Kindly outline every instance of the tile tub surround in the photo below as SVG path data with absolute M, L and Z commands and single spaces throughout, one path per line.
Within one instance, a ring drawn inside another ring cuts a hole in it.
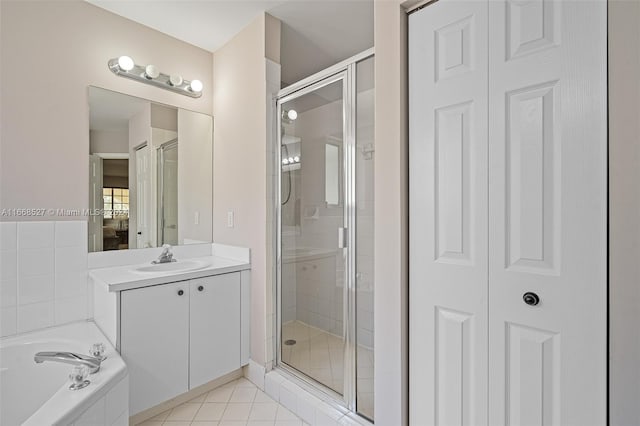
M 307 425 L 299 417 L 267 395 L 245 378 L 241 378 L 214 389 L 174 408 L 166 411 L 148 420 L 137 424 L 141 426 L 158 426 L 162 425 L 173 426 L 185 425 L 202 426 L 216 425 L 221 426 L 229 425 L 240 426 L 300 426 Z
M 46 222 L 0 222 L 0 336 L 7 336 L 84 319 L 91 318 L 92 299 L 87 281 L 87 221 L 48 221 Z
M 93 317 L 93 288 L 88 279 L 88 269 L 149 262 L 157 257 L 162 249 L 156 248 L 93 253 L 88 254 L 87 221 L 0 222 L 0 338 Z M 196 244 L 173 247 L 175 258 L 190 258 L 214 255 L 220 257 L 239 260 L 249 258 L 248 249 L 215 244 Z
M 128 426 L 128 377 L 123 379 L 116 385 L 109 392 L 81 414 L 81 416 L 74 421 L 73 426 Z

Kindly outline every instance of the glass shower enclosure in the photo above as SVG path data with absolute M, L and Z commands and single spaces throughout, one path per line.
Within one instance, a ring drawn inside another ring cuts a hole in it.
M 278 123 L 278 184 L 277 199 L 277 340 L 276 357 L 278 366 L 349 409 L 370 419 L 374 418 L 373 405 L 373 190 L 374 120 L 373 53 L 366 52 L 314 76 L 281 90 L 276 103 Z

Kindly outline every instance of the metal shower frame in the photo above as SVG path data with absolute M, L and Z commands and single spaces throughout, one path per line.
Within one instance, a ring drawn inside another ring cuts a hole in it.
M 374 49 L 371 48 L 279 91 L 274 101 L 277 148 L 274 157 L 274 170 L 276 175 L 275 212 L 276 229 L 275 247 L 276 259 L 274 297 L 275 321 L 274 328 L 276 337 L 274 346 L 276 367 L 288 377 L 302 385 L 313 394 L 325 400 L 330 397 L 329 401 L 336 406 L 357 413 L 356 376 L 357 369 L 356 360 L 357 343 L 356 338 L 356 176 L 356 72 L 358 63 L 374 56 Z M 281 130 L 282 112 L 282 105 L 289 101 L 305 95 L 337 81 L 343 81 L 343 117 L 344 219 L 343 226 L 346 230 L 346 247 L 342 254 L 345 265 L 343 302 L 343 331 L 345 339 L 344 360 L 345 358 L 343 396 L 323 384 L 287 365 L 282 361 L 281 334 L 282 314 L 281 309 L 282 285 L 281 207 L 282 185 L 281 160 L 282 134 Z

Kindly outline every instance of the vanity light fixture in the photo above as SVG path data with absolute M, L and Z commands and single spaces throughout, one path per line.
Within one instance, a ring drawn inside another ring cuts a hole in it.
M 297 111 L 293 109 L 289 110 L 284 110 L 283 108 L 282 113 L 282 118 L 283 122 L 290 124 L 291 124 L 297 119 L 298 115 Z
M 183 81 L 183 80 L 182 76 L 178 75 L 171 75 L 169 78 L 169 84 L 172 86 L 178 86 L 182 85 Z
M 189 88 L 192 92 L 197 93 L 201 93 L 203 88 L 203 85 L 201 81 L 199 80 L 192 80 L 189 86 Z
M 150 65 L 152 64 L 146 66 L 145 71 L 145 76 L 147 79 L 151 79 L 158 78 L 160 74 L 160 72 L 158 68 L 154 65 Z
M 121 56 L 117 59 L 117 63 L 120 68 L 125 71 L 129 71 L 132 70 L 135 65 L 131 57 L 125 56 Z
M 161 72 L 156 66 L 151 64 L 144 66 L 138 65 L 134 63 L 133 59 L 127 56 L 122 56 L 109 60 L 108 67 L 114 74 L 141 82 L 149 84 L 195 98 L 202 97 L 203 83 L 199 80 L 185 80 L 179 75 L 168 75 Z
M 283 158 L 282 160 L 282 164 L 285 165 L 291 165 L 295 164 L 300 163 L 300 156 L 295 156 L 293 157 Z

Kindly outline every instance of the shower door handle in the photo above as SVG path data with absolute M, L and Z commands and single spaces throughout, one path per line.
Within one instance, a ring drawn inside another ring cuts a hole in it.
M 344 227 L 340 227 L 339 229 L 338 227 L 338 248 L 346 248 L 347 246 L 347 232 L 348 228 Z

